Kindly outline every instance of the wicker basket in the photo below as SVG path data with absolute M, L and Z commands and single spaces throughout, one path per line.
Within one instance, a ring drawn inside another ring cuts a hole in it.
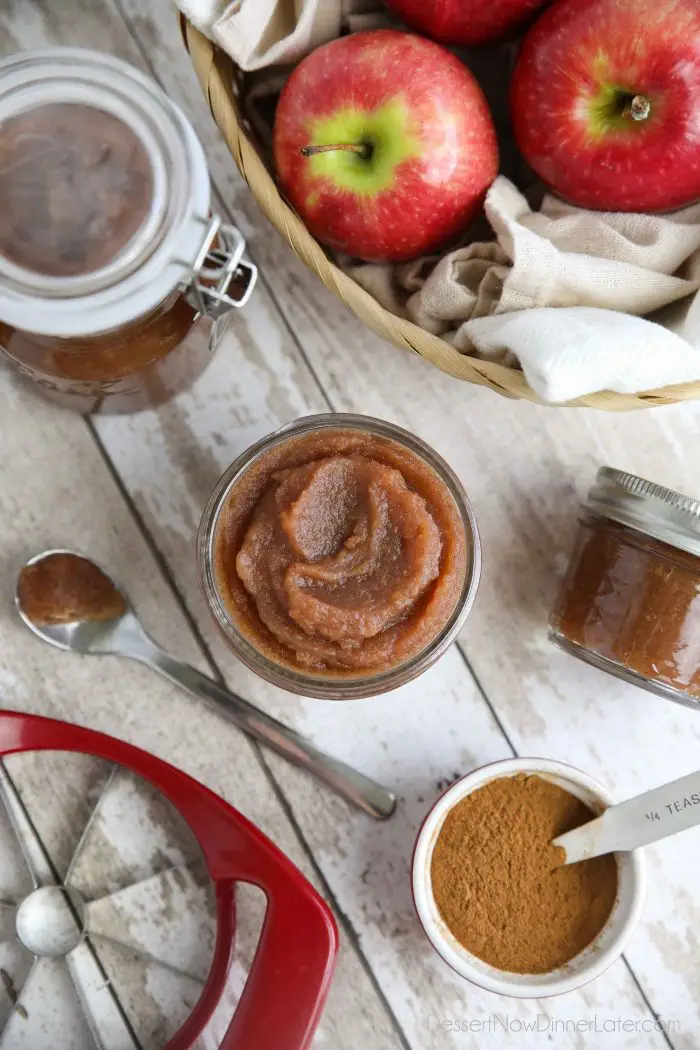
M 294 251 L 334 294 L 351 308 L 372 330 L 398 347 L 419 354 L 446 373 L 464 381 L 485 386 L 506 397 L 543 403 L 529 386 L 520 370 L 462 355 L 442 339 L 423 330 L 413 323 L 392 314 L 381 306 L 362 288 L 334 264 L 279 193 L 274 179 L 255 144 L 255 138 L 241 109 L 240 99 L 244 90 L 244 79 L 232 60 L 183 18 L 182 23 L 183 36 L 199 81 L 218 127 L 241 174 L 248 184 L 262 211 L 289 243 Z M 596 393 L 568 402 L 567 406 L 587 406 L 609 411 L 627 411 L 700 399 L 700 381 L 632 395 L 604 392 Z

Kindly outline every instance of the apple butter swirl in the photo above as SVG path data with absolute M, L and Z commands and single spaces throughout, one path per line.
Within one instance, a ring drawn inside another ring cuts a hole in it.
M 451 618 L 462 594 L 468 557 L 467 537 L 457 506 L 444 481 L 418 455 L 394 441 L 361 430 L 329 429 L 288 438 L 256 458 L 232 487 L 217 526 L 214 543 L 214 569 L 217 589 L 234 624 L 259 650 L 274 660 L 306 671 L 361 675 L 380 672 L 414 657 L 439 634 Z

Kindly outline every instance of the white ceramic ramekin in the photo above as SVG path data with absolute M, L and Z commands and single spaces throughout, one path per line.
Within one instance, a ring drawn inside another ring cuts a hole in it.
M 464 948 L 453 936 L 439 913 L 433 896 L 430 872 L 433 849 L 444 820 L 451 808 L 468 794 L 494 779 L 522 774 L 537 774 L 563 787 L 598 812 L 615 802 L 608 791 L 591 776 L 567 764 L 545 759 L 515 758 L 489 764 L 474 771 L 454 783 L 440 798 L 427 816 L 419 833 L 414 852 L 412 870 L 412 886 L 415 905 L 421 923 L 434 948 L 451 967 L 464 978 L 492 992 L 522 998 L 550 996 L 572 991 L 602 974 L 622 953 L 641 916 L 645 892 L 645 869 L 641 852 L 637 851 L 616 854 L 618 866 L 618 892 L 616 901 L 608 921 L 594 941 L 566 965 L 546 974 L 518 974 L 495 969 Z

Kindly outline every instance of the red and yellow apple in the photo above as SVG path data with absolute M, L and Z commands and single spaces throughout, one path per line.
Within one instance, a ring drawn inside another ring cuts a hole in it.
M 292 73 L 281 94 L 275 118 L 273 142 L 276 170 L 281 188 L 312 234 L 320 241 L 365 261 L 407 260 L 431 251 L 465 229 L 475 216 L 497 171 L 498 157 L 496 137 L 486 100 L 469 70 L 447 50 L 414 34 L 393 30 L 372 30 L 336 39 L 309 54 Z
M 559 0 L 539 18 L 524 40 L 511 87 L 511 104 L 515 136 L 522 154 L 537 174 L 559 195 L 575 205 L 600 210 L 629 211 L 661 211 L 674 209 L 700 199 L 700 3 L 696 0 Z
M 385 0 L 390 9 L 412 28 L 444 44 L 466 46 L 488 43 L 511 34 L 544 6 L 547 0 Z

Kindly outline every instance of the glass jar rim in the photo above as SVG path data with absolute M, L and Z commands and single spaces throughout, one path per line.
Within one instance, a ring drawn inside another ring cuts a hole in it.
M 587 506 L 590 511 L 629 527 L 684 551 L 700 556 L 700 501 L 676 491 L 649 481 L 639 476 L 605 465 L 599 469 L 595 483 L 588 492 Z
M 304 416 L 270 433 L 243 452 L 222 475 L 205 505 L 197 540 L 197 554 L 201 580 L 211 613 L 235 654 L 246 666 L 265 680 L 290 692 L 325 699 L 357 699 L 385 693 L 411 681 L 439 659 L 460 631 L 474 603 L 481 570 L 481 543 L 475 514 L 459 478 L 443 458 L 421 439 L 403 428 L 378 418 L 360 414 L 331 412 Z M 219 517 L 233 487 L 248 468 L 270 449 L 290 438 L 321 429 L 363 430 L 394 441 L 415 454 L 444 482 L 458 510 L 466 534 L 468 559 L 460 596 L 449 619 L 441 631 L 418 653 L 405 662 L 380 673 L 354 677 L 302 672 L 264 656 L 233 623 L 218 593 L 214 573 L 213 546 Z
M 51 47 L 22 52 L 0 60 L 0 123 L 43 106 L 74 103 L 107 112 L 121 122 L 133 133 L 149 158 L 153 179 L 152 203 L 139 230 L 105 267 L 84 275 L 65 277 L 39 275 L 0 255 L 0 321 L 24 331 L 29 327 L 34 334 L 61 337 L 83 336 L 119 327 L 152 311 L 180 286 L 186 286 L 209 230 L 210 182 L 204 151 L 189 121 L 153 80 L 123 60 L 99 52 L 79 48 Z

